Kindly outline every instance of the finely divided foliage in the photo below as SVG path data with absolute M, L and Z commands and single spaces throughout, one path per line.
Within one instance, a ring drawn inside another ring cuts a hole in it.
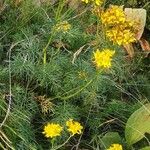
M 84 149 L 91 150 L 125 150 L 142 149 L 149 146 L 150 141 L 148 128 L 141 133 L 141 129 L 145 129 L 144 124 L 137 129 L 136 127 L 130 128 L 135 123 L 139 124 L 137 117 L 142 116 L 141 112 L 144 112 L 144 116 L 149 117 L 149 110 L 146 103 L 149 103 L 150 95 L 149 59 L 141 54 L 141 49 L 136 38 L 136 34 L 139 28 L 139 22 L 129 19 L 124 11 L 124 7 L 133 6 L 129 0 L 124 1 L 118 0 L 113 1 L 105 0 L 81 0 L 77 3 L 71 0 L 52 1 L 46 0 L 42 1 L 36 0 L 3 0 L 0 3 L 0 142 L 0 149 L 13 150 L 69 150 L 73 149 L 78 150 Z M 124 50 L 124 46 L 130 46 L 133 44 L 137 52 L 134 58 L 129 58 Z M 128 135 L 133 133 L 142 137 L 140 141 L 132 137 L 133 145 Z M 144 1 L 142 7 L 146 7 L 150 4 Z M 137 111 L 142 105 L 142 111 Z M 147 121 L 146 126 L 149 127 Z

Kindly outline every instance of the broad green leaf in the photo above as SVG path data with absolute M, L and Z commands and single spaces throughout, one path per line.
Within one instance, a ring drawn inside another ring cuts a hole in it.
M 150 150 L 150 146 L 146 146 L 148 147 L 145 147 L 139 150 Z
M 113 144 L 121 144 L 122 142 L 121 143 L 121 138 L 119 134 L 117 133 L 119 132 L 109 132 L 107 133 L 103 136 L 101 140 L 103 147 L 104 148 L 108 148 Z
M 126 124 L 125 133 L 126 140 L 128 145 L 130 146 L 141 140 L 141 139 L 145 137 L 144 133 L 150 133 L 150 103 L 148 104 L 143 106 L 132 114 L 128 120 Z

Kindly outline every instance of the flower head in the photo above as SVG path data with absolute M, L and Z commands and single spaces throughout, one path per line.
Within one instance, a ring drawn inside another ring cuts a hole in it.
M 84 71 L 79 71 L 78 73 L 78 77 L 81 79 L 86 79 L 87 75 L 88 74 Z
M 112 144 L 110 148 L 106 150 L 123 150 L 122 145 L 118 144 Z
M 134 32 L 131 31 L 131 30 L 127 28 L 122 28 L 121 26 L 118 26 L 114 27 L 110 29 L 106 30 L 106 35 L 109 39 L 111 41 L 115 44 L 122 45 L 124 45 L 135 42 L 136 41 Z
M 105 10 L 107 11 L 102 12 L 101 15 L 101 20 L 104 25 L 107 26 L 109 25 L 110 26 L 118 24 L 121 24 L 125 22 L 126 21 L 126 17 L 124 12 L 122 8 L 122 7 L 114 5 L 112 5 L 107 9 Z
M 110 68 L 111 67 L 111 63 L 112 57 L 114 54 L 116 52 L 108 49 L 105 49 L 102 51 L 101 52 L 98 48 L 95 53 L 94 51 L 94 63 L 98 69 L 101 68 Z
M 89 3 L 90 0 L 83 0 L 81 1 L 87 3 L 85 4 Z
M 102 5 L 103 1 L 104 0 L 91 0 L 93 1 L 95 5 L 99 6 Z
M 48 137 L 52 138 L 57 136 L 61 136 L 60 135 L 63 129 L 59 124 L 49 123 L 46 125 L 45 124 L 44 131 L 41 133 L 45 134 L 45 137 L 50 138 Z
M 70 133 L 71 132 L 72 135 L 79 134 L 81 134 L 81 129 L 82 131 L 83 127 L 79 122 L 75 121 L 72 120 L 74 119 L 70 119 L 66 122 L 66 126 L 69 128 L 67 129 Z
M 57 24 L 56 25 L 55 27 L 56 31 L 60 31 L 67 32 L 69 29 L 70 31 L 71 25 L 72 24 L 70 24 L 66 21 L 62 21 L 64 22 L 61 22 Z
M 105 27 L 106 35 L 110 41 L 111 41 L 115 44 L 122 45 L 126 45 L 132 43 L 136 41 L 136 37 L 137 29 L 138 27 L 137 22 L 133 21 L 134 20 L 129 20 L 125 14 L 125 13 L 122 7 L 114 5 L 111 5 L 109 8 L 102 12 L 100 18 L 101 16 L 102 23 Z
M 44 115 L 50 112 L 50 110 L 51 112 L 53 108 L 53 104 L 50 99 L 45 97 L 45 95 L 43 96 L 39 96 L 35 97 L 38 102 L 39 102 L 41 107 L 42 113 L 44 113 Z
M 100 6 L 103 2 L 103 0 L 83 0 L 81 1 L 86 3 L 86 4 L 91 2 L 95 5 Z

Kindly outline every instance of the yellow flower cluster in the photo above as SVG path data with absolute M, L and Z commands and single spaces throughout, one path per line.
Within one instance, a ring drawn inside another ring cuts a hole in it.
M 95 4 L 94 5 L 100 6 L 101 4 L 102 6 L 103 0 L 83 0 L 81 1 L 86 3 L 86 4 L 91 2 Z
M 125 14 L 123 10 L 120 6 L 111 5 L 107 10 L 102 12 L 101 15 L 101 20 L 104 25 L 106 26 L 110 25 L 109 26 L 117 25 L 120 24 L 125 23 L 126 19 Z
M 136 23 L 133 21 L 127 19 L 124 10 L 123 12 L 123 8 L 119 6 L 111 5 L 110 7 L 101 13 L 101 19 L 102 23 L 106 28 L 106 35 L 109 39 L 111 41 L 115 44 L 122 45 L 124 45 L 135 42 L 136 40 L 135 35 L 136 32 L 135 27 Z
M 108 49 L 104 49 L 103 51 L 100 51 L 98 48 L 95 53 L 94 51 L 94 61 L 93 61 L 97 68 L 99 69 L 100 68 L 104 68 L 105 69 L 106 68 L 107 69 L 111 67 L 111 64 L 112 58 L 115 53 L 116 52 Z
M 135 42 L 136 41 L 135 36 L 136 35 L 132 32 L 131 31 L 130 29 L 121 28 L 117 26 L 115 27 L 114 27 L 110 29 L 106 30 L 106 35 L 109 39 L 111 41 L 114 43 L 118 44 L 119 45 L 124 45 Z
M 112 144 L 110 148 L 106 150 L 123 150 L 122 145 L 118 144 Z
M 57 32 L 58 31 L 59 33 L 59 31 L 66 32 L 71 29 L 71 24 L 70 24 L 66 21 L 62 21 L 64 22 L 61 22 L 57 24 L 56 24 L 55 28 Z
M 74 121 L 71 119 L 69 119 L 66 123 L 67 128 L 68 126 L 68 131 L 71 132 L 72 135 L 79 134 L 81 134 L 81 130 L 83 129 L 83 125 L 82 127 L 81 124 L 78 122 Z
M 53 138 L 61 135 L 61 133 L 63 129 L 63 127 L 58 124 L 52 123 L 48 123 L 48 124 L 44 126 L 44 131 L 41 133 L 45 134 L 45 137 L 49 138 Z M 75 121 L 72 120 L 74 119 L 68 119 L 70 120 L 66 121 L 66 126 L 69 128 L 67 129 L 70 133 L 71 131 L 72 136 L 76 134 L 81 134 L 81 131 L 83 128 L 79 122 Z
M 85 71 L 79 71 L 78 73 L 78 77 L 81 79 L 86 79 L 87 75 Z
M 49 123 L 44 127 L 43 135 L 44 133 L 45 135 L 45 137 L 50 138 L 48 137 L 52 138 L 57 136 L 61 136 L 60 135 L 63 129 L 64 128 L 59 125 L 60 124 Z

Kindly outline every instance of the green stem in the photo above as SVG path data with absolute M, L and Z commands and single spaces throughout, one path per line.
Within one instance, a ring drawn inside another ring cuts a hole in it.
M 52 35 L 49 39 L 48 43 L 46 45 L 43 49 L 43 64 L 46 64 L 47 56 L 47 49 L 51 42 L 52 38 Z
M 53 100 L 56 99 L 66 100 L 71 98 L 77 95 L 90 85 L 96 78 L 97 80 L 97 76 L 104 70 L 98 70 L 98 72 L 97 70 L 94 78 L 93 76 L 93 80 L 92 78 L 88 83 L 87 82 L 85 86 L 81 87 L 78 91 L 73 93 L 74 94 L 70 94 L 69 96 L 63 96 L 65 97 L 61 96 L 57 96 L 53 98 Z M 67 92 L 65 94 L 69 93 L 70 93 L 76 89 L 77 89 L 79 88 L 74 88 L 74 89 Z M 63 95 L 64 95 L 64 94 L 63 94 Z
M 97 18 L 97 22 L 96 33 L 96 38 L 100 38 L 98 37 L 99 35 L 99 24 L 100 26 L 99 21 Z
M 46 45 L 43 49 L 43 64 L 45 65 L 47 61 L 47 49 L 51 43 L 52 39 L 55 34 L 55 29 L 52 29 L 50 38 L 49 39 L 47 44 Z
M 55 138 L 51 139 L 52 150 L 54 148 L 54 144 Z
M 79 94 L 81 92 L 91 84 L 95 78 L 93 79 L 91 79 L 86 85 L 76 92 L 75 93 L 65 97 L 60 98 L 64 100 L 70 99 L 70 98 L 75 96 Z
M 60 1 L 58 6 L 55 18 L 57 22 L 60 18 L 61 12 L 64 6 L 65 2 L 64 0 L 62 1 Z
M 43 49 L 43 64 L 45 65 L 47 61 L 47 49 L 50 44 L 52 40 L 53 36 L 55 33 L 54 28 L 51 33 L 51 35 L 49 39 L 47 44 L 46 45 Z M 57 20 L 55 21 L 59 20 L 61 12 L 63 8 L 65 3 L 64 0 L 61 2 L 60 0 L 57 10 L 55 18 Z
M 60 145 L 55 148 L 50 149 L 52 150 L 56 150 L 62 147 L 71 139 L 72 135 L 70 135 L 70 136 L 64 143 Z

